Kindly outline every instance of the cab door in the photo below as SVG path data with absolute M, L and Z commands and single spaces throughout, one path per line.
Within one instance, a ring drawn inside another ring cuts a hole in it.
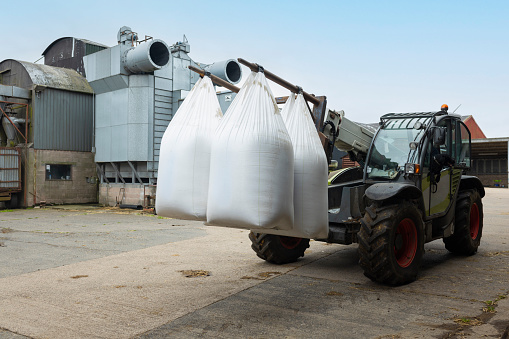
M 435 156 L 439 154 L 445 154 L 451 156 L 454 160 L 456 152 L 456 143 L 457 135 L 456 131 L 457 127 L 455 122 L 449 117 L 445 117 L 437 124 L 436 129 L 441 129 L 446 133 L 442 144 L 437 144 L 433 142 L 433 137 L 429 137 L 427 141 L 426 150 L 424 154 L 421 188 L 422 189 L 426 216 L 436 216 L 445 213 L 448 209 L 453 199 L 453 187 L 457 187 L 461 175 L 461 171 L 455 171 L 455 169 L 447 166 L 438 167 L 438 173 L 432 173 L 432 168 L 437 166 Z M 459 177 L 456 173 L 459 173 Z

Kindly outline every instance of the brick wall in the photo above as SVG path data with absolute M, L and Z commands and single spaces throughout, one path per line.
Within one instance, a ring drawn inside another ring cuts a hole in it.
M 496 184 L 500 185 L 497 187 L 502 187 L 507 188 L 508 186 L 508 175 L 506 174 L 470 174 L 477 176 L 481 181 L 483 185 L 483 186 L 490 187 L 495 187 L 495 183 Z M 495 182 L 495 180 L 502 180 L 499 182 Z
M 30 149 L 30 162 L 28 184 L 28 206 L 39 204 L 43 201 L 49 204 L 68 204 L 91 203 L 97 203 L 98 199 L 98 189 L 96 168 L 93 153 L 89 152 L 62 151 L 46 150 L 38 150 Z M 71 171 L 70 180 L 47 179 L 46 174 L 46 165 L 70 165 Z

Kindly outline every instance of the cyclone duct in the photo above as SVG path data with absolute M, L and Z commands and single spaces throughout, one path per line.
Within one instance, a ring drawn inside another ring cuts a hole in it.
M 228 60 L 220 61 L 204 67 L 205 70 L 218 77 L 235 85 L 235 84 L 239 83 L 242 77 L 242 71 L 240 65 L 237 61 L 233 59 Z
M 124 68 L 131 73 L 146 73 L 155 71 L 160 69 L 168 64 L 170 56 L 170 52 L 168 46 L 164 41 L 157 39 L 146 42 L 125 51 L 122 57 L 122 63 Z
M 142 38 L 128 26 L 121 26 L 117 35 L 118 45 L 84 56 L 83 61 L 87 80 L 94 91 L 94 148 L 94 160 L 97 164 L 101 183 L 99 197 L 100 203 L 115 204 L 115 195 L 104 185 L 109 183 L 134 184 L 129 188 L 138 192 L 141 199 L 135 198 L 124 203 L 137 205 L 144 204 L 143 197 L 147 197 L 143 187 L 156 183 L 161 143 L 165 130 L 189 92 L 200 77 L 189 70 L 188 65 L 204 69 L 230 83 L 237 84 L 242 80 L 242 71 L 239 63 L 234 58 L 217 62 L 197 63 L 189 56 L 190 45 L 186 37 L 172 45 L 168 45 L 163 41 L 146 35 Z M 218 102 L 225 112 L 235 97 L 235 93 L 229 92 L 218 93 Z M 142 185 L 141 191 L 137 191 L 139 186 Z

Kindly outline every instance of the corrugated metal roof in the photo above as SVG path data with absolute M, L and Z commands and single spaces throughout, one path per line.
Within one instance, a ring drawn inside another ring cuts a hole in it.
M 77 72 L 75 70 L 32 63 L 18 60 L 14 60 L 22 65 L 27 72 L 34 86 L 35 85 L 59 89 L 63 90 L 87 93 L 93 94 L 93 90 L 86 79 Z

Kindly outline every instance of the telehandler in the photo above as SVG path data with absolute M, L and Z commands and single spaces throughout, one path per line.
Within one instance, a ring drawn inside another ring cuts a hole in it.
M 485 191 L 478 177 L 465 175 L 470 168 L 471 141 L 470 132 L 459 115 L 449 114 L 447 105 L 443 105 L 440 111 L 411 113 L 389 113 L 381 117 L 376 132 L 345 117 L 343 111 L 338 112 L 327 109 L 325 96 L 317 97 L 306 92 L 264 69 L 265 77 L 295 93 L 303 93 L 305 99 L 314 106 L 311 113 L 329 161 L 334 147 L 346 152 L 360 165 L 341 171 L 328 188 L 329 220 L 329 233 L 327 238 L 314 240 L 347 245 L 358 242 L 359 263 L 367 277 L 376 282 L 391 285 L 406 284 L 417 279 L 424 251 L 424 244 L 442 238 L 448 251 L 461 255 L 471 255 L 477 252 L 482 234 L 483 224 L 483 210 L 482 201 Z M 277 264 L 293 262 L 302 257 L 309 246 L 310 239 L 298 238 L 250 232 L 251 247 L 261 259 Z M 214 83 L 238 92 L 238 88 L 208 73 Z M 262 67 L 239 58 L 238 61 L 256 72 Z M 192 69 L 203 75 L 204 70 Z M 277 98 L 278 103 L 284 102 L 284 98 Z

